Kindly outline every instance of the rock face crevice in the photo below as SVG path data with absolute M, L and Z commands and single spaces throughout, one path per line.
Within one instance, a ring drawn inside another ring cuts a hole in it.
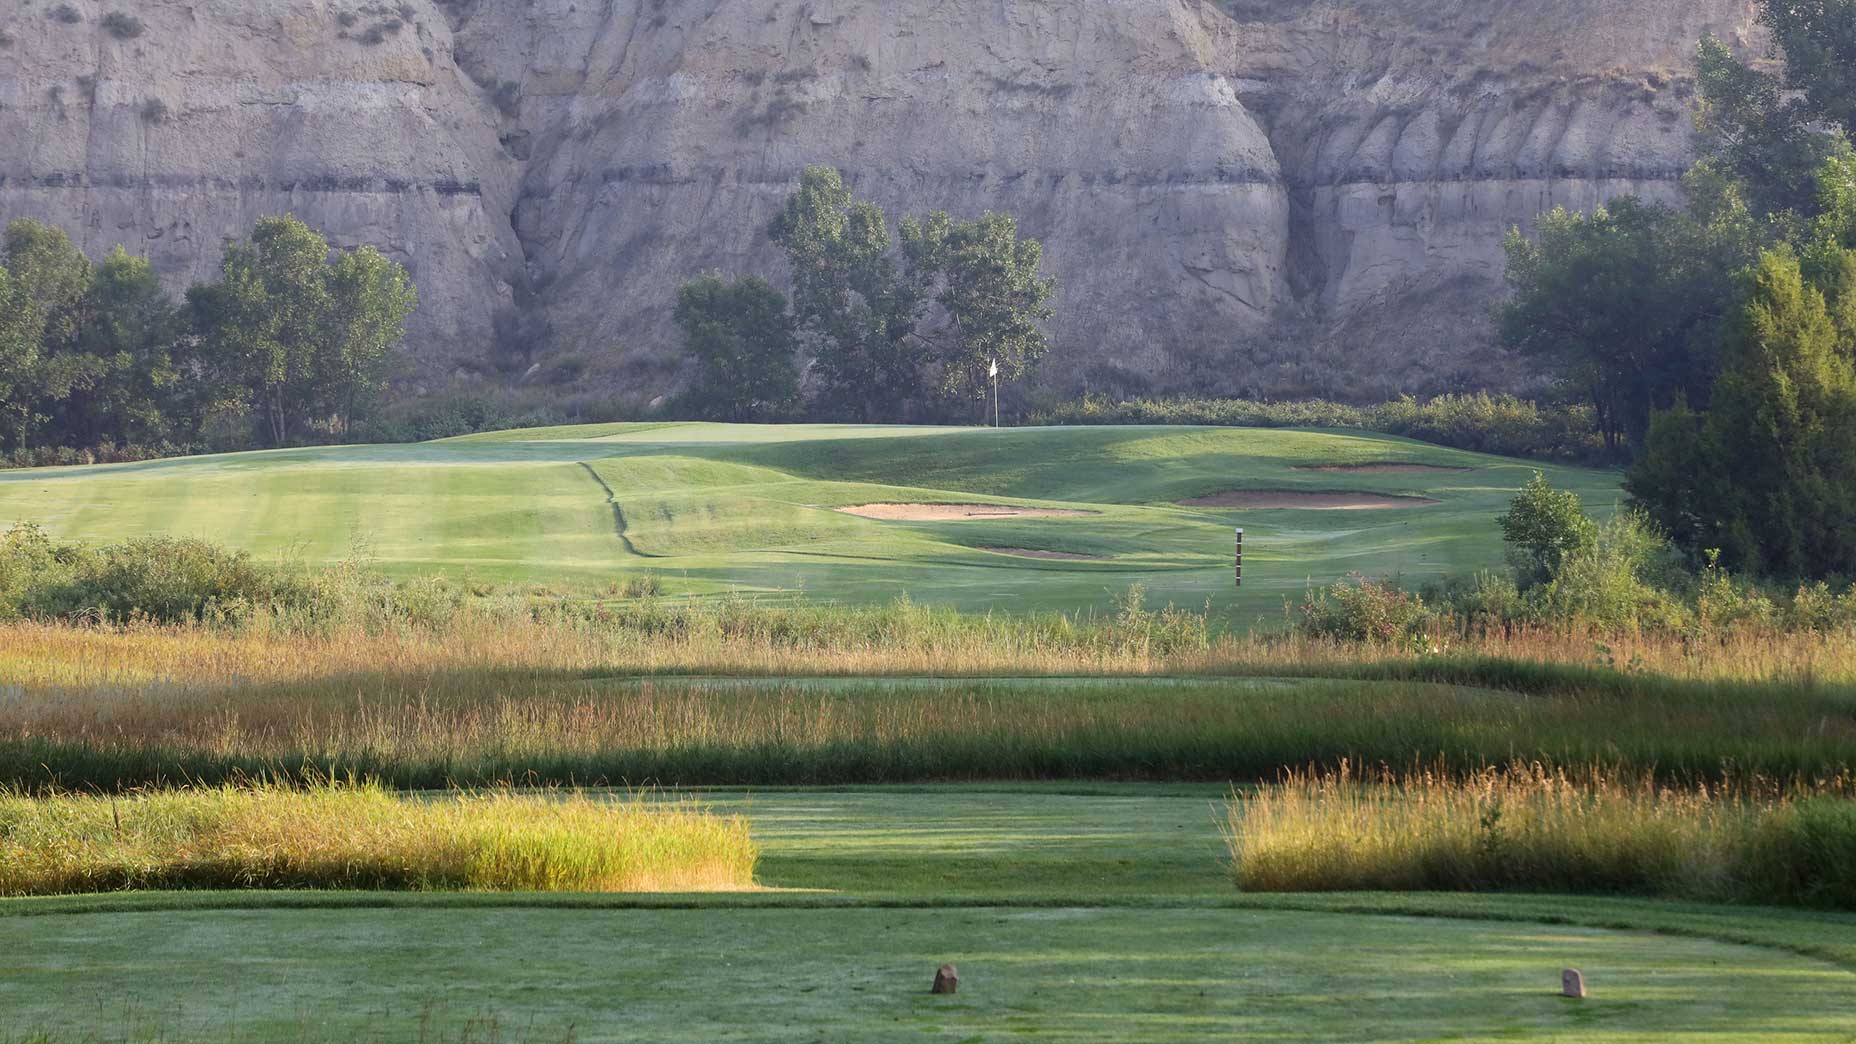
M 782 272 L 762 230 L 808 163 L 830 163 L 891 212 L 1008 210 L 1046 244 L 1047 269 L 1061 282 L 1055 352 L 1039 380 L 1057 388 L 1174 388 L 1370 395 L 1526 380 L 1487 346 L 1488 310 L 1499 282 L 1501 233 L 1553 206 L 1587 207 L 1624 191 L 1668 199 L 1690 158 L 1688 57 L 1703 31 L 1748 45 L 1749 0 L 898 0 L 407 0 L 72 0 L 75 24 L 31 5 L 0 19 L 0 214 L 54 220 L 98 252 L 119 241 L 154 258 L 177 283 L 209 275 L 223 241 L 266 213 L 293 211 L 342 243 L 373 242 L 412 268 L 424 300 L 411 343 L 426 384 L 460 372 L 520 374 L 541 357 L 577 356 L 597 378 L 644 399 L 675 387 L 681 369 L 667 308 L 677 283 L 703 270 Z M 143 31 L 124 39 L 102 19 L 132 6 Z

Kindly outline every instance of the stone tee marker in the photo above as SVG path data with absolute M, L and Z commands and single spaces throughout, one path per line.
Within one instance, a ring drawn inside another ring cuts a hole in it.
M 1582 974 L 1578 969 L 1568 968 L 1562 971 L 1562 995 L 1566 997 L 1583 999 L 1587 996 L 1586 989 Z
M 957 992 L 959 981 L 957 969 L 953 964 L 944 964 L 936 972 L 931 994 L 953 994 Z

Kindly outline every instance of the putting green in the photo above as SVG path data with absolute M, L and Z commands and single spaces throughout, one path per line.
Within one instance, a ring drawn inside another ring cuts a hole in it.
M 668 423 L 596 425 L 499 433 L 424 444 L 265 451 L 124 465 L 0 472 L 0 522 L 37 521 L 62 540 L 111 541 L 148 532 L 208 537 L 271 557 L 330 563 L 361 552 L 398 575 L 440 571 L 459 578 L 593 590 L 637 573 L 653 573 L 672 596 L 740 592 L 775 599 L 799 592 L 823 601 L 886 602 L 898 596 L 970 609 L 1101 608 L 1134 583 L 1146 585 L 1151 602 L 1213 607 L 1241 624 L 1280 616 L 1284 598 L 1351 572 L 1423 579 L 1498 565 L 1501 549 L 1493 518 L 1536 466 L 1372 434 L 1293 430 L 1153 427 L 986 429 Z M 1233 491 L 1432 498 L 1439 504 L 1393 511 L 1181 506 L 1180 502 Z M 863 519 L 833 509 L 860 504 L 977 502 L 1095 511 L 1072 517 L 985 517 L 920 521 Z M 1547 467 L 1554 482 L 1578 490 L 1595 509 L 1607 510 L 1619 496 L 1615 473 Z M 1231 590 L 1231 527 L 1246 527 L 1246 587 Z M 1319 470 L 1318 467 L 1411 462 L 1451 470 Z M 1063 552 L 1084 557 L 1044 558 L 994 553 L 986 548 Z
M 1631 901 L 1519 896 L 1237 896 L 1218 861 L 1221 787 L 1047 785 L 731 791 L 706 795 L 716 807 L 751 814 L 765 851 L 763 882 L 794 891 L 679 897 L 416 896 L 216 893 L 0 902 L 0 1006 L 8 1032 L 62 1039 L 761 1041 L 869 1040 L 990 1041 L 1032 1036 L 1067 1041 L 1510 1039 L 1518 1037 L 1579 1041 L 1846 1040 L 1856 1029 L 1856 974 L 1842 964 L 1794 952 L 1856 931 L 1852 916 Z M 958 964 L 963 982 L 955 998 L 928 996 L 929 978 L 943 960 Z M 1556 997 L 1561 966 L 1583 969 L 1593 994 L 1582 1003 Z

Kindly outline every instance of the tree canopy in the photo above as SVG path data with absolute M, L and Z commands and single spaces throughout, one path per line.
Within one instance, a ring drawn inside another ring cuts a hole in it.
M 785 253 L 794 278 L 793 315 L 803 346 L 812 355 L 811 374 L 820 408 L 862 420 L 894 418 L 898 409 L 913 403 L 950 403 L 984 396 L 993 363 L 1007 380 L 1023 377 L 1050 348 L 1044 325 L 1052 315 L 1053 281 L 1038 274 L 1042 253 L 1040 243 L 1020 235 L 1014 218 L 992 213 L 973 221 L 956 221 L 942 211 L 903 219 L 892 237 L 886 215 L 873 203 L 857 200 L 834 168 L 817 166 L 806 169 L 799 187 L 770 226 L 768 235 Z
M 21 450 L 47 446 L 86 447 L 190 441 L 209 415 L 256 414 L 271 445 L 305 437 L 314 423 L 327 435 L 338 435 L 380 392 L 418 296 L 404 269 L 369 247 L 332 253 L 323 237 L 292 217 L 261 219 L 248 240 L 228 246 L 219 281 L 189 289 L 186 308 L 176 307 L 149 261 L 118 247 L 94 264 L 56 227 L 22 219 L 7 226 L 0 258 L 0 449 Z
M 686 397 L 689 406 L 702 417 L 727 421 L 765 421 L 781 419 L 797 404 L 798 392 L 794 322 L 788 311 L 786 298 L 763 279 L 751 276 L 730 282 L 710 274 L 685 283 L 678 291 L 674 317 L 700 370 Z

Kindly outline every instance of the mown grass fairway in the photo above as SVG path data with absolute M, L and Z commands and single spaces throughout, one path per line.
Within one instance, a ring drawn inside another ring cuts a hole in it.
M 208 893 L 0 903 L 0 1008 L 15 1035 L 46 1031 L 55 1039 L 403 1040 L 584 1040 L 1001 1041 L 1027 1037 L 1069 1041 L 1504 1039 L 1520 1036 L 1572 1041 L 1847 1040 L 1856 1030 L 1856 947 L 1856 917 L 1631 901 L 1542 897 L 1236 896 L 1218 856 L 1222 787 L 1056 786 L 711 792 L 712 807 L 751 816 L 764 854 L 763 883 L 796 891 L 720 897 L 423 897 Z M 1555 996 L 1560 966 L 1584 969 L 1594 995 L 1579 1003 Z M 958 996 L 930 998 L 926 985 L 943 960 L 960 965 Z
M 1411 582 L 1499 565 L 1502 547 L 1492 520 L 1536 466 L 1369 434 L 1288 430 L 1153 427 L 956 429 L 808 425 L 754 426 L 674 423 L 535 429 L 423 444 L 255 452 L 124 465 L 0 473 L 0 522 L 37 521 L 61 539 L 107 542 L 150 533 L 208 537 L 270 557 L 330 563 L 363 551 L 387 571 L 590 589 L 641 573 L 655 574 L 669 594 L 743 593 L 868 603 L 901 597 L 971 609 L 1099 609 L 1134 583 L 1145 584 L 1151 601 L 1200 608 L 1209 598 L 1218 614 L 1241 624 L 1280 614 L 1284 598 L 1348 573 L 1400 574 Z M 874 503 L 977 501 L 1092 510 L 1090 516 L 910 522 L 856 518 L 834 508 Z M 1397 510 L 1325 510 L 1180 506 L 1179 502 L 1237 490 L 1431 497 L 1437 505 Z M 1615 474 L 1549 466 L 1550 478 L 1604 511 L 1619 498 Z M 1233 593 L 1230 576 L 1231 526 L 1246 527 L 1246 586 Z M 1320 465 L 1413 462 L 1461 471 L 1316 470 Z M 1088 559 L 1032 559 L 981 548 L 1068 552 Z

